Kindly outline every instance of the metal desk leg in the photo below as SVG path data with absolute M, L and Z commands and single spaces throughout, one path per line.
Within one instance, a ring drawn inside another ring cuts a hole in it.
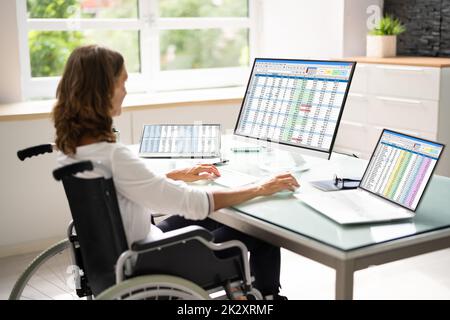
M 353 278 L 354 276 L 353 261 L 347 261 L 345 262 L 340 262 L 336 268 L 336 281 L 335 296 L 336 300 L 353 300 Z

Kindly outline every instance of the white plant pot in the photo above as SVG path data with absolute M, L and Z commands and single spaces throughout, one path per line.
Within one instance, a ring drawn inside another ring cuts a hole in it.
M 395 35 L 387 36 L 367 35 L 367 40 L 366 53 L 367 57 L 379 57 L 377 58 L 386 57 L 391 57 L 396 56 L 396 42 L 397 38 Z

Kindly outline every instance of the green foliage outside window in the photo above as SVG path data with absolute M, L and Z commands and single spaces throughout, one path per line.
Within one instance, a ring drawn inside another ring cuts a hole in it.
M 28 36 L 30 51 L 31 72 L 33 77 L 39 77 L 56 76 L 61 75 L 66 61 L 72 50 L 82 44 L 83 37 L 80 32 L 61 32 L 31 31 Z
M 212 29 L 206 30 L 173 30 L 160 32 L 160 48 L 161 70 L 167 70 L 209 68 L 226 67 L 248 66 L 249 62 L 249 42 L 247 29 L 232 29 L 228 30 Z M 164 18 L 185 17 L 248 17 L 248 0 L 163 0 L 159 2 L 159 15 Z
M 124 55 L 129 72 L 140 72 L 140 63 L 138 35 L 138 31 L 119 31 L 87 30 L 85 31 L 29 31 L 28 40 L 32 77 L 44 77 L 61 75 L 68 57 L 75 48 L 82 45 L 94 43 L 106 46 L 119 51 Z M 137 17 L 137 0 L 119 0 L 111 1 L 111 5 L 103 7 L 82 9 L 83 0 L 27 0 L 28 18 L 51 19 L 86 18 L 130 18 Z
M 219 29 L 210 29 L 206 30 L 176 30 L 164 31 L 160 33 L 161 57 L 161 70 L 187 69 L 210 68 L 226 67 L 247 66 L 249 62 L 248 41 L 248 33 L 247 29 L 232 29 L 223 31 Z
M 57 32 L 35 31 L 30 31 L 28 35 L 28 41 L 30 52 L 31 72 L 33 77 L 57 76 L 61 74 L 67 58 L 71 51 L 82 43 L 82 34 L 79 32 Z M 28 14 L 30 18 L 69 18 L 73 12 L 77 0 L 27 0 L 27 4 Z
M 248 17 L 248 0 L 159 0 L 159 13 L 161 17 Z
M 249 66 L 249 48 L 248 29 L 232 29 L 228 30 L 214 29 L 204 30 L 169 30 L 160 32 L 160 38 L 161 70 L 167 70 L 242 66 Z M 95 43 L 107 46 L 120 52 L 124 55 L 127 67 L 129 72 L 139 72 L 141 67 L 140 62 L 139 31 L 103 30 L 61 31 L 45 31 L 31 30 L 28 34 L 28 40 L 32 77 L 44 77 L 61 75 L 68 56 L 78 46 L 90 43 Z M 92 8 L 85 4 L 90 1 L 78 0 L 27 0 L 28 18 L 49 19 L 58 19 L 81 18 L 85 19 L 106 18 L 138 18 L 138 0 L 121 0 L 99 1 L 100 6 Z M 248 0 L 159 0 L 159 11 L 161 17 L 248 17 Z
M 28 18 L 69 18 L 73 16 L 76 10 L 76 4 L 79 2 L 76 0 L 27 0 Z

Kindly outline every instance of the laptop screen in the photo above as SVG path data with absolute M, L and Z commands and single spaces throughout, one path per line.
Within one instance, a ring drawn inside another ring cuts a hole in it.
M 363 189 L 396 203 L 413 211 L 415 211 L 418 205 L 444 147 L 442 144 L 437 143 L 413 137 L 403 134 L 385 129 L 382 134 L 363 177 L 360 186 Z
M 143 132 L 141 138 L 139 150 L 139 155 L 145 157 L 165 158 L 168 157 L 190 158 L 203 157 L 220 157 L 220 124 L 197 124 L 193 125 L 179 124 L 157 124 L 155 125 L 144 125 Z

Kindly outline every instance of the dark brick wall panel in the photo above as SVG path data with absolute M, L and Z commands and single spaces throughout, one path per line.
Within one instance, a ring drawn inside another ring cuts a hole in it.
M 427 56 L 443 56 L 450 57 L 450 0 L 385 0 L 384 5 L 384 14 L 392 14 L 397 17 L 405 24 L 407 31 L 398 37 L 397 48 L 398 55 Z
M 443 0 L 442 3 L 442 7 L 441 12 L 442 16 L 441 33 L 441 44 L 440 55 L 450 57 L 450 0 Z

